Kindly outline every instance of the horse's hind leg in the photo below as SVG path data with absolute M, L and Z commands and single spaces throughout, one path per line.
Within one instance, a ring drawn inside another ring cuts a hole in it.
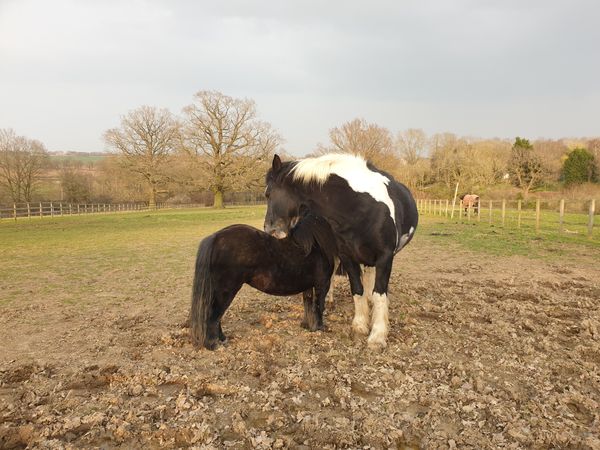
M 344 258 L 341 262 L 348 276 L 350 282 L 351 292 L 353 296 L 355 307 L 355 313 L 352 324 L 353 331 L 358 334 L 369 334 L 369 306 L 367 296 L 365 293 L 361 279 L 361 270 L 360 265 L 348 259 Z
M 388 308 L 389 304 L 387 294 L 390 274 L 392 266 L 393 254 L 391 254 L 387 257 L 383 258 L 377 263 L 376 268 L 374 290 L 372 294 L 373 311 L 372 314 L 372 325 L 371 332 L 368 339 L 368 344 L 371 349 L 380 349 L 386 347 L 387 343 L 386 341 L 389 327 L 389 319 Z

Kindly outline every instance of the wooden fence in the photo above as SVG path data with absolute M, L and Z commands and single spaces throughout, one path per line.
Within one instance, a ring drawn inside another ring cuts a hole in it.
M 79 204 L 56 202 L 36 202 L 34 203 L 17 203 L 10 205 L 0 205 L 0 219 L 14 219 L 39 217 L 38 218 L 74 215 L 107 213 L 149 210 L 148 203 L 120 203 L 116 204 L 102 203 L 89 203 Z M 155 209 L 162 209 L 169 206 L 164 203 L 157 203 Z
M 54 217 L 89 214 L 99 214 L 135 211 L 146 211 L 150 210 L 148 203 L 139 202 L 135 203 L 89 203 L 79 204 L 59 202 L 34 202 L 30 203 L 17 203 L 9 205 L 0 205 L 0 220 L 13 219 Z M 256 205 L 265 204 L 265 198 L 250 197 L 248 198 L 233 198 L 229 201 L 223 202 L 227 206 Z M 202 203 L 189 203 L 181 204 L 157 203 L 155 209 L 203 208 L 208 206 Z
M 595 216 L 600 213 L 596 208 L 596 199 L 578 200 L 543 201 L 539 199 L 528 202 L 521 200 L 480 200 L 479 205 L 463 208 L 458 201 L 454 206 L 451 200 L 445 199 L 417 199 L 417 206 L 420 214 L 438 216 L 461 222 L 486 222 L 490 225 L 520 229 L 525 228 L 533 228 L 537 234 L 542 230 L 552 230 L 567 234 L 586 234 L 591 238 L 598 227 L 594 227 Z

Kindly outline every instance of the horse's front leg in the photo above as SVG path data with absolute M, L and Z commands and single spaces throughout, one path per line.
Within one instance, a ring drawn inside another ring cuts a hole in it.
M 332 274 L 330 280 L 330 284 L 327 296 L 327 303 L 331 309 L 332 306 L 333 308 L 333 295 L 335 284 L 335 282 L 336 272 L 339 266 L 340 262 L 338 258 L 334 258 L 334 266 Z
M 355 333 L 365 335 L 369 333 L 369 311 L 368 298 L 363 287 L 361 279 L 361 268 L 359 264 L 347 258 L 344 258 L 340 261 L 348 275 L 348 276 L 355 306 L 355 313 L 352 324 L 352 328 Z
M 388 311 L 389 303 L 387 294 L 393 259 L 393 254 L 391 253 L 379 259 L 376 265 L 374 289 L 372 295 L 373 310 L 372 315 L 372 323 L 371 332 L 368 339 L 368 346 L 373 349 L 381 349 L 387 346 L 386 342 L 389 326 L 389 316 Z

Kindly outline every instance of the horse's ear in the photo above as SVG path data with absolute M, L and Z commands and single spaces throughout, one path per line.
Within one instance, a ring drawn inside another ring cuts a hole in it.
M 281 168 L 282 164 L 280 157 L 276 154 L 275 153 L 272 163 L 272 168 L 273 172 L 275 172 L 279 170 Z

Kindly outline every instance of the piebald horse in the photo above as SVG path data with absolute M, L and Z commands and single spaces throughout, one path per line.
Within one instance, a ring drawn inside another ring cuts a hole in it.
M 268 206 L 264 226 L 266 232 L 278 238 L 285 238 L 308 211 L 324 218 L 331 226 L 337 242 L 340 261 L 348 275 L 355 306 L 355 313 L 352 325 L 354 332 L 361 334 L 369 334 L 368 345 L 372 348 L 382 348 L 387 345 L 388 323 L 388 286 L 394 255 L 410 242 L 414 235 L 419 220 L 415 201 L 409 190 L 387 173 L 378 169 L 359 156 L 348 154 L 328 154 L 319 157 L 283 162 L 276 154 L 266 177 Z M 369 299 L 372 304 L 372 318 L 369 322 Z

